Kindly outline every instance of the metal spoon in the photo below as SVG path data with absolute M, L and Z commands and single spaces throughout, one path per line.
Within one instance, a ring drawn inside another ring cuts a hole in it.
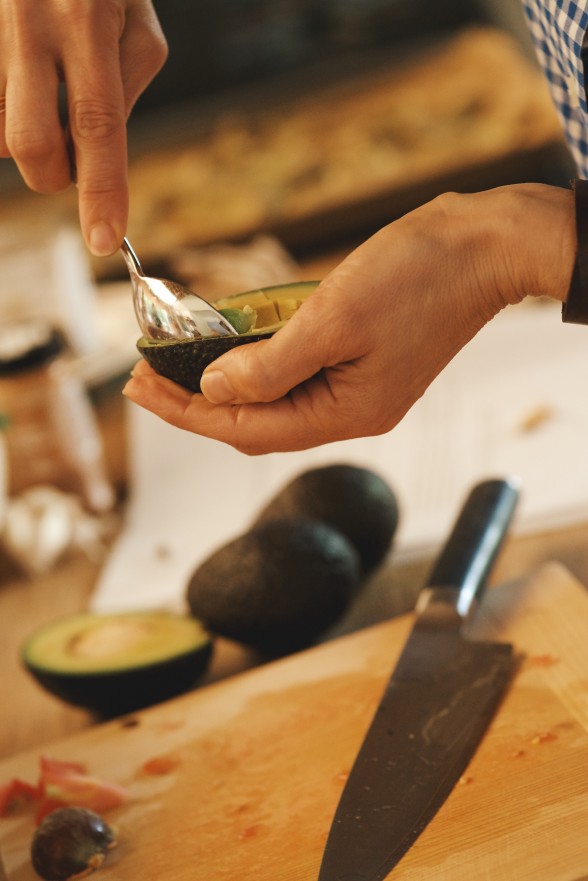
M 133 303 L 138 323 L 144 336 L 153 339 L 196 339 L 206 337 L 238 335 L 231 323 L 205 300 L 181 285 L 169 280 L 146 276 L 136 255 L 126 236 L 121 246 L 121 250 L 129 270 L 133 293 Z
M 238 336 L 237 330 L 205 300 L 180 284 L 164 279 L 148 277 L 144 273 L 139 260 L 126 236 L 120 249 L 125 259 L 130 275 L 133 294 L 133 304 L 139 326 L 144 336 L 153 339 L 195 339 L 218 336 Z M 77 185 L 77 170 L 74 144 L 68 123 L 65 128 L 65 137 L 72 181 Z

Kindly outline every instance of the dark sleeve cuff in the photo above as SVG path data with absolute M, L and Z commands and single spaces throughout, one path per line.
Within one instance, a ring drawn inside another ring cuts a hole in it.
M 574 194 L 577 243 L 576 258 L 566 301 L 562 306 L 562 321 L 567 323 L 588 324 L 588 180 L 573 180 L 571 184 Z

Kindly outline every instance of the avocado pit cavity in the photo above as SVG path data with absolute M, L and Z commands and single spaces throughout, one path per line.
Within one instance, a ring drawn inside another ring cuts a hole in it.
M 140 621 L 130 618 L 126 620 L 113 620 L 96 627 L 81 631 L 73 635 L 68 644 L 68 651 L 70 656 L 88 660 L 109 658 L 116 654 L 123 655 L 130 653 L 142 643 L 149 639 L 150 629 L 147 621 Z

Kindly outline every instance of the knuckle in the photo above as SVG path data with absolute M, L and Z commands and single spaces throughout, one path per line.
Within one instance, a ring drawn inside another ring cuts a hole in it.
M 108 169 L 94 169 L 85 173 L 78 183 L 78 188 L 85 198 L 101 197 L 118 194 L 120 199 L 121 185 L 119 180 L 108 174 Z
M 16 163 L 27 185 L 33 190 L 40 193 L 51 194 L 61 192 L 68 188 L 70 181 L 69 169 L 64 155 L 60 155 L 58 142 L 48 131 L 40 130 L 17 129 L 7 131 L 5 139 L 5 149 L 0 149 L 0 157 L 11 157 Z
M 148 9 L 143 9 L 140 17 L 135 20 L 134 30 L 141 44 L 148 48 L 155 58 L 157 58 L 162 64 L 167 59 L 169 52 L 167 40 L 159 22 L 157 15 L 152 7 Z
M 71 109 L 71 124 L 74 137 L 81 141 L 99 143 L 108 140 L 124 127 L 125 122 L 123 113 L 119 107 L 96 100 L 86 99 L 73 102 Z
M 10 158 L 11 154 L 5 139 L 4 132 L 0 125 L 0 158 Z
M 434 213 L 440 218 L 440 222 L 447 223 L 460 216 L 468 199 L 468 194 L 451 191 L 446 191 L 436 196 L 429 204 L 429 210 Z
M 268 360 L 263 353 L 268 342 L 258 342 L 241 347 L 241 361 L 239 365 L 240 379 L 240 385 L 247 390 L 248 397 L 260 402 L 269 402 L 275 399 L 276 395 L 275 388 L 276 379 L 275 372 L 269 369 Z
M 54 141 L 47 131 L 41 129 L 13 128 L 6 132 L 6 139 L 9 150 L 15 159 L 26 164 L 34 165 L 46 161 L 49 155 L 54 151 Z
M 234 443 L 234 449 L 238 452 L 251 458 L 262 455 L 265 451 L 257 448 L 257 446 L 253 443 L 241 438 L 242 439 L 236 439 Z
M 258 442 L 251 437 L 245 427 L 240 426 L 240 420 L 237 418 L 235 425 L 235 433 L 232 445 L 236 451 L 251 458 L 262 455 L 268 451 L 261 446 Z M 238 409 L 241 413 L 241 408 Z
M 144 41 L 145 47 L 145 54 L 149 59 L 154 70 L 159 70 L 165 63 L 169 55 L 169 48 L 167 40 L 161 32 L 154 32 L 150 27 L 146 32 Z
M 236 451 L 247 456 L 251 456 L 260 455 L 263 451 L 253 438 L 251 430 L 252 424 L 251 417 L 251 413 L 249 405 L 236 405 L 230 408 L 230 419 L 231 423 L 230 436 L 230 444 Z
M 163 35 L 158 35 L 156 39 L 157 49 L 157 57 L 161 67 L 167 61 L 170 52 L 169 45 L 167 41 Z
M 98 3 L 89 3 L 84 0 L 56 0 L 55 11 L 63 23 L 66 30 L 85 36 L 99 31 L 103 33 L 120 33 L 124 26 L 124 10 L 120 0 L 102 0 Z

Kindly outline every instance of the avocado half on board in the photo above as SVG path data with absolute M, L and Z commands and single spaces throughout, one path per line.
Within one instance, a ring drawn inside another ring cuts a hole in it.
M 142 337 L 137 344 L 138 351 L 157 373 L 176 382 L 193 392 L 200 392 L 200 381 L 205 368 L 223 354 L 235 347 L 269 338 L 282 327 L 319 285 L 319 281 L 307 281 L 269 287 L 234 295 L 217 301 L 212 304 L 217 310 L 222 312 L 239 332 L 238 336 L 213 337 L 191 340 L 158 340 Z
M 107 614 L 83 613 L 72 615 L 49 623 L 31 635 L 22 646 L 21 656 L 24 666 L 46 690 L 70 704 L 87 708 L 106 718 L 122 715 L 152 705 L 190 690 L 207 667 L 212 654 L 212 638 L 197 619 L 190 616 L 157 611 Z

